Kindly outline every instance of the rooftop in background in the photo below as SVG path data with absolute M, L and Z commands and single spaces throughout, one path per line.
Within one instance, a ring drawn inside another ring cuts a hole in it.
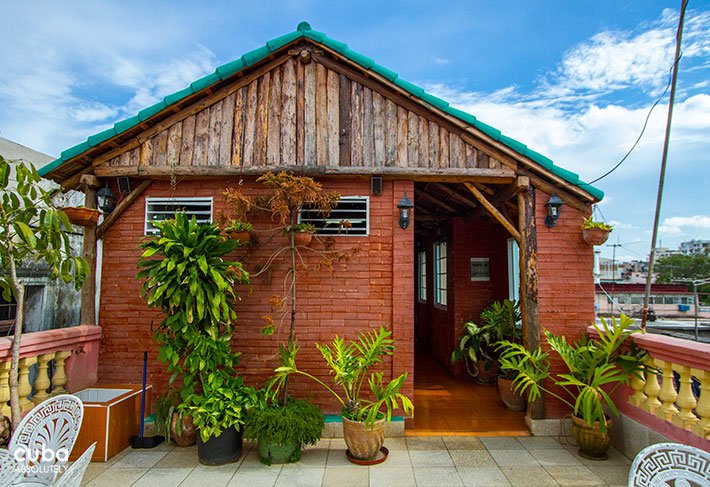
M 32 163 L 35 167 L 40 168 L 44 166 L 55 159 L 54 157 L 35 150 L 0 136 L 0 153 L 4 158 L 14 160 L 21 159 Z

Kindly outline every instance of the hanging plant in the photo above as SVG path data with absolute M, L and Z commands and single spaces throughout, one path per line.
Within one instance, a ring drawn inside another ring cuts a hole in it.
M 72 224 L 74 224 L 86 227 L 90 227 L 96 225 L 100 214 L 99 210 L 86 207 L 64 207 L 62 209 L 69 219 Z
M 609 235 L 613 229 L 613 226 L 605 223 L 593 220 L 591 215 L 583 220 L 583 237 L 585 241 L 591 245 L 596 246 L 604 244 L 608 239 Z

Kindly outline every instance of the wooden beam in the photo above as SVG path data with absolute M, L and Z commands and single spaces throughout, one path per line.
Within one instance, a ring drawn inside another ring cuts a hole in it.
M 522 237 L 519 241 L 520 297 L 520 306 L 523 323 L 524 341 L 528 350 L 533 350 L 540 346 L 540 333 L 538 299 L 537 241 L 535 211 L 535 188 L 529 185 L 526 191 L 518 193 L 517 197 L 518 207 L 518 226 Z M 528 405 L 528 411 L 532 419 L 544 419 L 544 398 L 540 399 Z
M 460 212 L 459 210 L 443 202 L 439 199 L 423 191 L 417 191 L 416 197 L 430 202 L 450 212 L 455 214 Z
M 509 200 L 514 197 L 520 192 L 526 190 L 530 184 L 529 178 L 525 176 L 518 176 L 515 181 L 506 187 L 499 191 L 489 200 L 491 204 L 498 208 L 500 204 L 504 204 Z M 478 210 L 470 215 L 471 218 L 477 218 L 481 216 L 485 213 L 485 209 L 479 207 Z
M 466 182 L 463 183 L 482 205 L 497 221 L 502 224 L 519 244 L 521 236 L 517 229 L 505 218 L 497 208 L 490 203 L 480 191 L 473 184 Z
M 526 172 L 527 177 L 528 176 L 531 183 L 545 192 L 551 195 L 553 193 L 557 194 L 566 204 L 580 211 L 587 216 L 591 211 L 591 203 L 584 203 L 563 189 L 547 182 L 536 176 Z
M 151 184 L 152 180 L 144 180 L 128 194 L 104 220 L 96 229 L 96 238 L 101 239 L 105 233 L 111 226 L 121 215 L 147 188 Z
M 102 187 L 101 183 L 97 177 L 91 174 L 82 174 L 79 180 L 79 183 L 93 189 L 98 189 Z
M 80 325 L 96 325 L 96 319 L 95 309 L 96 289 L 96 226 L 91 225 L 83 227 L 82 256 L 88 263 L 89 271 L 88 275 L 83 284 L 80 293 Z M 86 185 L 84 189 L 85 197 L 84 207 L 96 209 L 97 207 L 96 189 Z
M 443 184 L 439 183 L 435 183 L 435 187 L 443 192 L 455 200 L 472 208 L 477 209 L 480 207 L 474 203 L 474 202 L 467 198 L 466 198 L 456 191 Z

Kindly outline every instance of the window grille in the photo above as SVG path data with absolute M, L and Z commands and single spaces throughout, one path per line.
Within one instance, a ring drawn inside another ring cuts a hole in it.
M 300 210 L 298 219 L 299 223 L 305 223 L 313 225 L 315 227 L 317 235 L 328 236 L 344 235 L 353 236 L 365 236 L 369 235 L 369 197 L 353 196 L 343 196 L 327 217 L 316 208 L 310 207 L 305 207 Z
M 212 197 L 184 197 L 182 198 L 146 198 L 145 225 L 145 235 L 157 235 L 159 232 L 154 222 L 175 218 L 174 217 L 177 212 L 182 211 L 189 217 L 195 216 L 198 223 L 212 223 L 213 203 Z

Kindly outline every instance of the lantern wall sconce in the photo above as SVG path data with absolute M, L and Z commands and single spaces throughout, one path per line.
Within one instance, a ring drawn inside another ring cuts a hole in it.
M 98 208 L 105 214 L 111 213 L 115 208 L 117 199 L 115 195 L 106 182 L 106 186 L 98 190 L 96 194 Z
M 407 193 L 405 192 L 403 197 L 397 206 L 400 213 L 399 224 L 402 229 L 408 228 L 410 222 L 411 216 L 411 211 L 414 206 L 407 196 Z
M 560 214 L 561 208 L 564 204 L 563 200 L 560 197 L 553 193 L 550 197 L 548 201 L 545 205 L 547 209 L 547 215 L 545 219 L 545 223 L 547 227 L 554 227 L 556 224 Z

